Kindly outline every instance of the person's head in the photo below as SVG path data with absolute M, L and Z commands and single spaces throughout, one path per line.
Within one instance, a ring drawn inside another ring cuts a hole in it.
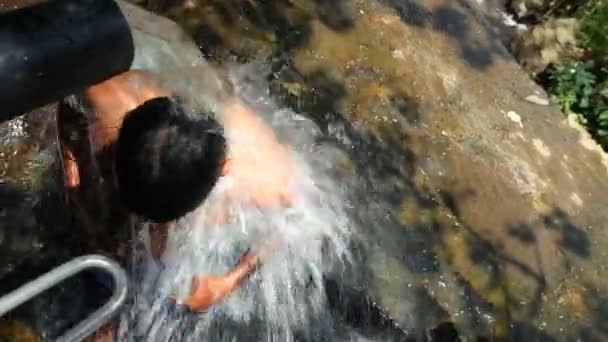
M 116 143 L 115 158 L 115 172 L 120 194 L 127 208 L 143 218 L 159 223 L 171 221 L 181 217 L 194 209 L 202 203 L 214 187 L 221 174 L 226 155 L 226 143 L 220 126 L 209 114 L 194 118 L 186 114 L 182 106 L 172 98 L 160 97 L 148 101 L 126 114 Z

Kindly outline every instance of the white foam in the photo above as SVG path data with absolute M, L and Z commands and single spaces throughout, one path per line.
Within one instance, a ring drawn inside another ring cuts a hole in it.
M 276 108 L 258 81 L 243 80 L 243 76 L 252 74 L 250 69 L 234 68 L 231 73 L 238 94 L 270 123 L 279 137 L 290 146 L 297 165 L 291 186 L 300 199 L 289 208 L 277 209 L 262 209 L 229 204 L 233 219 L 229 224 L 213 225 L 208 220 L 208 203 L 213 203 L 225 196 L 230 186 L 228 178 L 218 185 L 205 204 L 179 221 L 172 231 L 163 261 L 166 267 L 159 273 L 151 259 L 144 258 L 143 282 L 137 295 L 137 303 L 129 314 L 132 322 L 130 332 L 150 341 L 168 341 L 173 338 L 183 341 L 238 341 L 243 340 L 292 341 L 297 336 L 319 341 L 317 334 L 333 333 L 332 318 L 328 311 L 322 279 L 336 264 L 349 261 L 348 241 L 352 225 L 344 211 L 347 189 L 329 175 L 333 164 L 314 141 L 320 130 L 309 120 L 288 110 Z M 271 238 L 279 235 L 284 243 L 274 249 L 268 261 L 238 290 L 206 313 L 188 318 L 182 315 L 173 315 L 167 308 L 167 297 L 176 293 L 184 297 L 190 290 L 190 280 L 193 275 L 226 273 L 249 247 L 255 251 Z

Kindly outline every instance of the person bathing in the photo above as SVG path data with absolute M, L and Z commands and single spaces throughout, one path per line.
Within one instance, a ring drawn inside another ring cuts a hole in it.
M 162 255 L 172 223 L 200 206 L 222 178 L 229 177 L 235 186 L 227 198 L 240 204 L 261 207 L 287 207 L 295 200 L 289 186 L 294 171 L 294 162 L 287 147 L 279 143 L 271 128 L 235 97 L 229 98 L 218 115 L 207 113 L 193 114 L 187 110 L 183 99 L 160 86 L 153 76 L 143 71 L 132 70 L 90 87 L 83 92 L 82 101 L 89 114 L 80 127 L 74 127 L 69 124 L 78 121 L 68 105 L 63 105 L 58 112 L 59 134 L 68 199 L 77 223 L 87 229 L 89 241 L 96 242 L 104 240 L 110 232 L 99 223 L 104 220 L 114 227 L 135 220 L 151 221 L 152 253 L 156 258 Z M 192 294 L 181 303 L 196 311 L 203 311 L 232 293 L 259 267 L 273 245 L 269 242 L 265 249 L 245 253 L 237 265 L 228 273 L 221 275 L 195 275 L 192 280 Z M 230 219 L 224 203 L 210 203 L 213 216 L 219 223 Z

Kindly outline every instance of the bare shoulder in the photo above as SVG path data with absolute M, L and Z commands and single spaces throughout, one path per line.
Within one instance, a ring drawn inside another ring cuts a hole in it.
M 141 93 L 156 92 L 160 95 L 164 93 L 161 89 L 156 78 L 151 74 L 142 70 L 131 70 L 115 76 L 88 88 L 86 92 L 87 96 L 94 97 L 110 93 L 115 96 L 118 92 L 128 94 L 135 97 Z
M 157 79 L 150 73 L 143 70 L 134 69 L 136 70 L 131 70 L 121 74 L 115 77 L 117 81 L 122 82 L 141 82 L 145 84 L 154 85 L 158 85 Z

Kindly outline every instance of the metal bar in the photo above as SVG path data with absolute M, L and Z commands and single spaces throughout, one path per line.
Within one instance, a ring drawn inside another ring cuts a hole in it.
M 98 255 L 88 255 L 79 257 L 60 266 L 0 298 L 0 317 L 17 307 L 70 277 L 86 269 L 100 269 L 110 274 L 114 283 L 114 288 L 112 296 L 103 306 L 77 325 L 65 333 L 55 341 L 60 342 L 69 342 L 80 341 L 91 334 L 113 318 L 118 312 L 126 300 L 128 289 L 128 280 L 126 272 L 114 261 L 106 257 Z

